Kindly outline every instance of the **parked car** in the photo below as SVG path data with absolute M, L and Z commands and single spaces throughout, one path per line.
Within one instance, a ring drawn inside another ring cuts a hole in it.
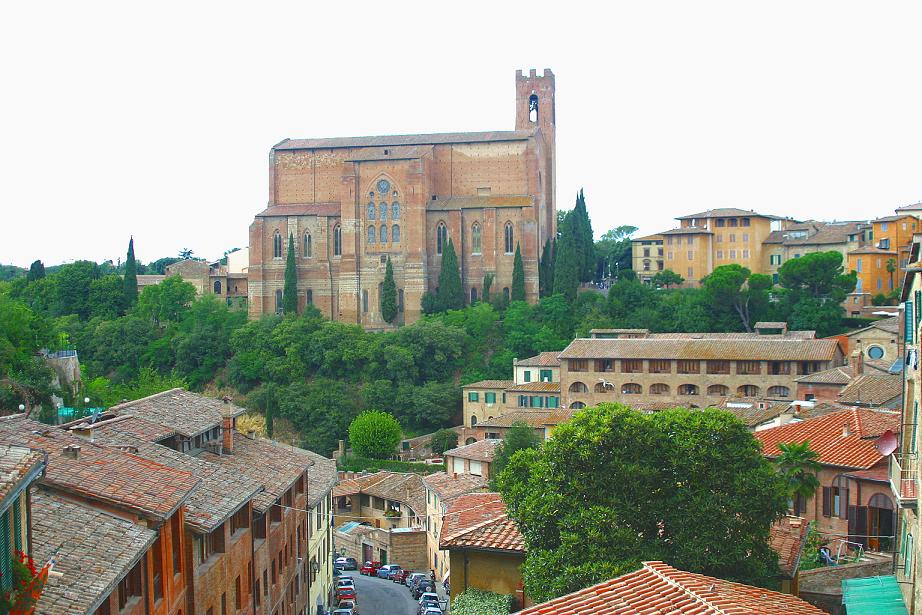
M 401 584 L 405 584 L 406 579 L 410 575 L 410 571 L 405 569 L 400 569 L 402 570 L 397 571 L 391 576 L 391 580 L 397 583 Z
M 431 580 L 427 579 L 423 579 L 417 583 L 413 590 L 413 594 L 414 599 L 420 599 L 423 594 L 427 593 L 431 593 L 435 596 L 435 589 L 434 585 Z
M 417 583 L 421 580 L 428 579 L 428 575 L 426 573 L 418 572 L 411 572 L 405 580 L 405 584 L 410 588 L 410 591 L 412 591 Z
M 393 574 L 400 570 L 401 570 L 401 566 L 396 564 L 388 564 L 382 566 L 377 570 L 376 574 L 379 578 L 383 578 L 388 579 Z
M 337 608 L 332 611 L 332 615 L 356 615 L 354 610 L 346 608 Z
M 349 577 L 341 577 L 336 581 L 336 585 L 337 589 L 341 587 L 355 587 L 355 582 L 353 578 Z
M 427 601 L 433 601 L 438 602 L 438 595 L 433 591 L 428 591 L 420 594 L 418 599 L 420 605 Z
M 427 607 L 422 613 L 421 615 L 444 615 L 442 610 L 438 607 Z
M 381 566 L 381 562 L 373 561 L 366 561 L 363 566 L 359 570 L 360 574 L 370 576 L 375 576 L 378 570 Z
M 336 595 L 337 601 L 348 600 L 356 600 L 356 589 L 353 587 L 342 587 L 336 589 Z
M 420 604 L 417 611 L 418 615 L 422 615 L 428 613 L 433 609 L 435 609 L 441 615 L 441 609 L 438 600 L 426 600 Z
M 357 560 L 355 558 L 347 557 L 340 557 L 335 560 L 333 565 L 334 569 L 345 570 L 357 570 L 358 568 Z
M 341 600 L 337 608 L 351 609 L 353 615 L 359 615 L 359 611 L 355 600 L 351 599 L 347 599 L 345 600 Z

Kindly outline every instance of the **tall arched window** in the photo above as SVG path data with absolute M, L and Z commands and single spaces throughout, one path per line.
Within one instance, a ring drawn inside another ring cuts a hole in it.
M 216 280 L 214 283 L 213 290 L 214 288 L 214 294 L 220 295 L 222 291 L 222 287 L 221 282 L 220 280 Z
M 576 381 L 571 384 L 569 388 L 569 392 L 574 393 L 588 393 L 589 391 L 587 385 L 579 381 Z
M 282 258 L 282 238 L 280 232 L 276 230 L 273 237 L 273 258 Z
M 382 224 L 380 228 L 380 242 L 383 243 L 387 243 L 388 233 L 388 229 L 386 225 Z
M 392 227 L 391 241 L 394 243 L 400 243 L 400 229 L 399 225 L 395 224 Z
M 392 220 L 400 220 L 400 207 L 399 202 L 395 200 L 392 204 Z
M 404 293 L 403 289 L 399 289 L 398 292 L 398 312 L 403 313 L 404 311 Z
M 477 419 L 476 415 L 473 415 L 471 416 L 470 425 L 472 428 L 476 426 L 477 424 Z
M 376 241 L 376 228 L 373 224 L 367 227 L 367 240 L 369 244 L 374 244 Z
M 514 237 L 513 226 L 511 222 L 506 222 L 504 229 L 504 248 L 506 254 L 512 254 L 514 251 Z
M 279 289 L 275 291 L 275 312 L 278 314 L 282 313 L 283 299 L 283 291 Z
M 622 385 L 621 390 L 622 394 L 631 395 L 637 395 L 642 394 L 642 385 L 635 383 L 626 383 Z
M 714 396 L 729 396 L 729 388 L 724 385 L 717 384 L 713 385 L 709 385 L 707 389 L 707 394 Z
M 374 202 L 369 202 L 367 206 L 367 218 L 370 220 L 375 220 L 376 216 L 376 210 Z
M 472 287 L 470 290 L 470 300 L 472 304 L 476 302 L 478 299 L 478 292 L 476 288 Z
M 308 289 L 306 292 L 306 302 L 309 306 L 313 304 L 313 298 L 312 289 Z
M 386 203 L 382 201 L 379 206 L 380 214 L 380 219 L 382 220 L 386 220 L 387 218 L 388 207 Z
M 482 253 L 482 245 L 481 228 L 479 223 L 475 222 L 472 227 L 472 231 L 471 235 L 472 239 L 472 254 L 478 255 Z
M 532 94 L 529 99 L 529 121 L 532 123 L 536 123 L 538 119 L 538 98 L 536 94 Z
M 504 287 L 502 293 L 503 291 L 503 297 L 505 301 L 509 301 L 510 299 L 510 292 L 509 287 Z
M 439 222 L 437 228 L 437 254 L 441 255 L 446 244 L 448 236 L 447 227 L 444 222 Z
M 334 228 L 333 235 L 333 244 L 334 242 L 333 250 L 334 256 L 341 256 L 342 250 L 342 237 L 341 226 L 337 224 Z
M 312 235 L 308 232 L 304 234 L 302 256 L 303 254 L 303 258 L 312 258 Z
M 362 292 L 362 309 L 363 313 L 367 313 L 368 311 L 368 293 L 367 289 L 363 289 Z

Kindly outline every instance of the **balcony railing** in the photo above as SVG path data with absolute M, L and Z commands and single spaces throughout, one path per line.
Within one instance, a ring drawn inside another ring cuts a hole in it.
M 918 456 L 914 454 L 891 454 L 889 468 L 889 476 L 892 490 L 901 507 L 916 506 L 918 490 Z

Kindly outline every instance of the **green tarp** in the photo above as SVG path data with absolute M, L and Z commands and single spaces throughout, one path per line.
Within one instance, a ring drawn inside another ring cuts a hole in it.
M 848 579 L 842 580 L 843 600 L 847 615 L 908 615 L 899 586 L 894 576 L 879 576 L 873 577 Z

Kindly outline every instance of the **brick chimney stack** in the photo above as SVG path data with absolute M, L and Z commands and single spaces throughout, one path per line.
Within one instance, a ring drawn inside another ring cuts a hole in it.
M 233 440 L 235 425 L 235 421 L 234 417 L 230 415 L 230 408 L 226 409 L 227 413 L 223 417 L 222 433 L 223 439 L 223 453 L 228 454 L 233 453 Z M 230 399 L 226 396 L 222 399 L 225 405 L 230 406 Z
M 863 375 L 864 371 L 863 367 L 863 355 L 860 349 L 857 349 L 851 353 L 850 361 L 852 372 L 852 378 L 857 377 Z

